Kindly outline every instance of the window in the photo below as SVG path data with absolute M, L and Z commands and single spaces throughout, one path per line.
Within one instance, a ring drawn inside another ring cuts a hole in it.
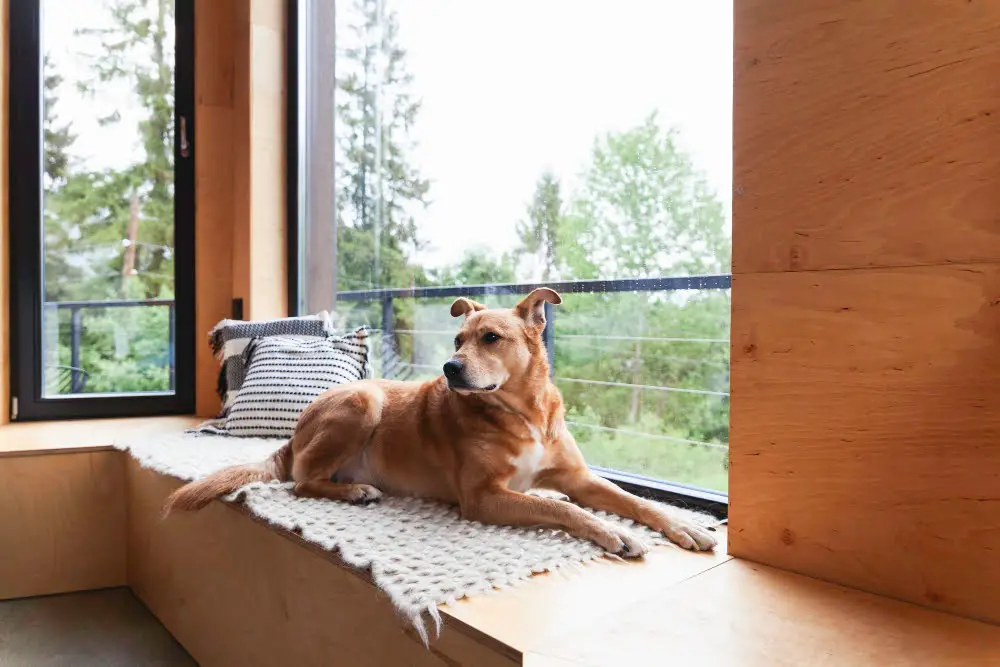
M 11 4 L 10 116 L 11 156 L 10 212 L 12 249 L 13 415 L 18 419 L 76 418 L 193 411 L 193 5 L 192 0 L 21 0 Z
M 321 248 L 299 241 L 300 279 L 310 281 L 319 257 L 326 260 L 321 286 L 293 285 L 298 302 L 309 311 L 336 305 L 346 324 L 367 323 L 382 334 L 379 371 L 383 377 L 428 378 L 439 374 L 456 326 L 446 306 L 457 295 L 477 296 L 491 305 L 511 305 L 534 284 L 550 284 L 563 292 L 564 304 L 553 311 L 547 335 L 555 382 L 566 400 L 569 425 L 590 463 L 620 483 L 724 503 L 727 487 L 729 376 L 729 301 L 731 238 L 732 6 L 730 2 L 515 0 L 503 4 L 436 0 L 341 0 L 335 9 L 300 0 L 292 73 L 299 86 L 291 97 L 298 147 L 324 159 L 321 169 L 299 155 L 290 176 L 300 189 L 292 210 L 300 229 L 331 235 Z M 302 205 L 308 197 L 323 197 L 324 210 Z M 310 300 L 304 293 L 323 289 L 324 299 Z

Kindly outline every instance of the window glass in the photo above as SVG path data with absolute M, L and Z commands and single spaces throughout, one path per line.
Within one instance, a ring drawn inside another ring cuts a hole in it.
M 732 5 L 729 1 L 631 0 L 512 0 L 502 3 L 431 0 L 344 0 L 336 5 L 335 96 L 331 111 L 305 121 L 332 129 L 335 167 L 332 178 L 306 180 L 309 195 L 332 192 L 334 213 L 307 223 L 336 231 L 336 241 L 323 248 L 338 311 L 347 324 L 368 324 L 381 333 L 379 373 L 386 378 L 428 378 L 440 374 L 457 324 L 448 314 L 449 298 L 435 297 L 423 288 L 492 285 L 491 295 L 476 297 L 492 306 L 511 306 L 529 283 L 558 283 L 564 299 L 550 326 L 555 381 L 566 399 L 569 425 L 591 465 L 718 491 L 727 490 L 729 283 L 731 244 Z M 306 69 L 323 69 L 314 47 L 302 50 Z M 313 113 L 319 107 L 308 91 L 300 99 Z M 323 142 L 310 142 L 307 151 L 327 150 Z
M 173 0 L 41 0 L 41 28 L 43 150 L 42 291 L 42 396 L 48 398 L 70 395 L 169 392 L 175 391 L 174 113 L 175 15 Z

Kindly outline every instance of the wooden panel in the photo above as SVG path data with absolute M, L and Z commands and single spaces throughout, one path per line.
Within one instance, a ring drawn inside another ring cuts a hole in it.
M 196 69 L 196 322 L 196 411 L 203 417 L 215 416 L 221 407 L 216 390 L 218 365 L 204 336 L 221 320 L 232 315 L 233 283 L 233 243 L 236 190 L 234 176 L 235 159 L 238 136 L 235 132 L 236 27 L 233 17 L 237 3 L 232 0 L 198 0 L 195 13 Z
M 589 563 L 580 570 L 537 575 L 531 580 L 497 595 L 462 600 L 446 610 L 447 615 L 522 652 L 542 650 L 557 639 L 589 625 L 613 621 L 624 611 L 646 597 L 663 594 L 678 583 L 707 571 L 728 560 L 725 529 L 718 531 L 720 544 L 715 553 L 694 553 L 671 547 L 654 548 L 642 562 L 601 560 Z
M 236 27 L 233 17 L 240 0 L 195 0 L 196 78 L 196 98 L 198 107 L 213 106 L 232 108 L 234 104 L 236 56 L 234 45 L 236 37 Z M 206 141 L 212 141 L 212 134 L 205 137 Z
M 0 427 L 0 457 L 34 455 L 86 450 L 108 450 L 114 442 L 140 436 L 154 437 L 159 434 L 180 432 L 198 423 L 198 419 L 190 417 L 147 417 L 141 418 L 74 421 L 24 422 Z
M 1000 264 L 735 276 L 733 284 L 730 553 L 738 556 L 970 616 L 1000 621 L 1000 524 L 997 520 L 1000 478 Z
M 1000 2 L 937 0 L 743 0 L 735 3 L 734 182 L 734 273 L 991 261 L 1000 260 L 1000 63 Z
M 1000 628 L 855 591 L 761 566 L 733 560 L 684 582 L 662 595 L 651 595 L 616 616 L 612 621 L 594 625 L 564 639 L 524 662 L 537 667 L 688 664 L 751 667 L 804 666 L 855 667 L 865 665 L 933 665 L 937 667 L 996 664 L 1000 649 Z
M 218 502 L 197 514 L 179 515 L 162 522 L 159 515 L 163 500 L 179 483 L 128 461 L 129 526 L 128 533 L 128 581 L 133 590 L 203 667 L 253 664 L 327 665 L 335 658 L 339 665 L 425 665 L 438 667 L 514 665 L 518 661 L 492 650 L 446 624 L 440 639 L 428 651 L 396 615 L 386 597 L 380 596 L 366 579 Z
M 125 545 L 125 501 L 124 456 L 118 452 L 109 451 L 0 458 L 0 542 L 3 546 L 0 561 L 0 599 L 4 599 L 124 585 L 126 581 Z

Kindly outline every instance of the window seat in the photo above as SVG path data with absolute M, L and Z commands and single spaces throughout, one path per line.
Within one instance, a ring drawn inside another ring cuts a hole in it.
M 216 502 L 201 512 L 160 521 L 162 499 L 181 482 L 141 467 L 109 444 L 124 433 L 176 431 L 198 421 L 190 417 L 0 426 L 0 540 L 8 553 L 0 561 L 0 598 L 127 584 L 202 665 L 255 664 L 330 664 L 331 655 L 350 665 L 528 665 L 554 667 L 618 664 L 664 664 L 694 660 L 706 665 L 843 664 L 985 664 L 1000 653 L 999 628 L 727 557 L 724 542 L 717 554 L 694 554 L 671 548 L 656 548 L 643 563 L 595 562 L 569 574 L 539 575 L 517 587 L 444 607 L 442 636 L 427 650 L 362 573 L 341 565 L 335 555 L 307 544 L 294 534 L 259 523 L 239 507 Z

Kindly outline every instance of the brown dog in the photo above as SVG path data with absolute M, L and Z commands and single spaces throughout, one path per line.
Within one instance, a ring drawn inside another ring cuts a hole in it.
M 433 498 L 458 505 L 464 517 L 486 523 L 556 527 L 596 543 L 611 553 L 635 558 L 647 552 L 648 546 L 632 532 L 601 519 L 571 503 L 524 494 L 531 488 L 553 489 L 586 506 L 615 513 L 651 527 L 686 549 L 710 550 L 717 541 L 702 527 L 679 520 L 656 505 L 627 493 L 591 472 L 566 426 L 561 395 L 550 379 L 546 353 L 542 340 L 545 302 L 560 304 L 561 297 L 549 288 L 534 290 L 512 310 L 491 309 L 463 297 L 454 302 L 450 314 L 466 318 L 455 339 L 456 354 L 444 366 L 444 376 L 424 383 L 371 380 L 336 387 L 323 394 L 302 413 L 292 439 L 263 464 L 230 468 L 180 488 L 169 497 L 165 511 L 197 509 L 251 481 L 293 480 L 295 495 L 356 502 L 373 502 L 385 493 Z

